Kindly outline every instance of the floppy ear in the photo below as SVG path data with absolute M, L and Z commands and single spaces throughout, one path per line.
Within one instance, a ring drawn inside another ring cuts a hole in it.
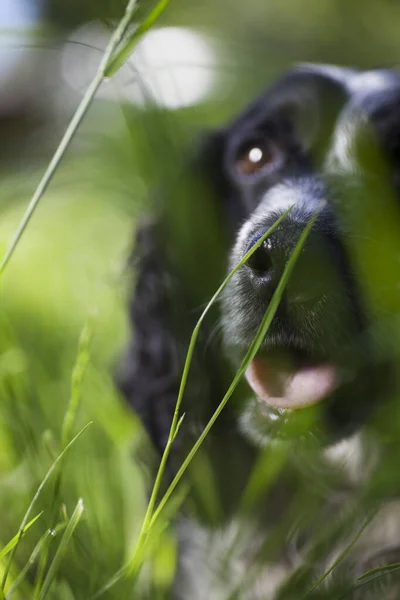
M 121 369 L 120 386 L 132 406 L 139 415 L 156 446 L 161 451 L 166 443 L 172 419 L 191 333 L 202 310 L 222 279 L 227 253 L 223 222 L 224 208 L 219 200 L 220 192 L 213 193 L 206 181 L 207 163 L 203 146 L 197 161 L 178 175 L 169 182 L 169 189 L 160 186 L 152 217 L 144 220 L 138 225 L 132 259 L 135 287 L 130 304 L 130 316 L 132 327 L 132 340 Z M 208 418 L 212 404 L 220 400 L 223 387 L 220 371 L 220 355 L 217 336 L 210 337 L 219 313 L 215 310 L 199 338 L 194 354 L 181 413 L 186 413 L 183 431 L 191 433 Z M 174 448 L 179 447 L 180 434 Z M 217 154 L 212 161 L 216 166 Z
M 171 290 L 174 286 L 165 263 L 165 258 L 158 239 L 156 222 L 147 221 L 138 225 L 132 259 L 136 280 L 135 289 L 129 309 L 133 337 L 120 370 L 119 386 L 141 419 L 150 436 L 160 451 L 165 446 L 177 395 L 180 372 L 179 349 L 179 336 L 173 333 L 172 312 L 175 306 L 171 297 Z

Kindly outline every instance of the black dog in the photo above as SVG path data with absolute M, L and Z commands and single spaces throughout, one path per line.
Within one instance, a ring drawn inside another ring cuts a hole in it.
M 390 461 L 382 449 L 382 429 L 390 438 L 392 400 L 396 395 L 396 336 L 391 323 L 400 305 L 396 278 L 399 224 L 400 162 L 400 74 L 389 70 L 362 72 L 331 66 L 302 66 L 290 72 L 239 117 L 204 141 L 193 174 L 196 190 L 179 185 L 181 225 L 175 227 L 166 208 L 139 228 L 134 256 L 137 260 L 136 289 L 132 302 L 133 342 L 127 357 L 123 388 L 160 451 L 166 444 L 190 334 L 202 304 L 210 297 L 228 264 L 233 267 L 286 210 L 290 212 L 232 279 L 224 291 L 219 313 L 198 342 L 182 410 L 186 415 L 171 454 L 170 469 L 174 472 L 219 403 L 253 339 L 303 229 L 317 211 L 316 220 L 284 292 L 275 317 L 236 394 L 221 415 L 187 473 L 191 487 L 185 515 L 179 521 L 180 559 L 173 597 L 189 600 L 303 598 L 365 524 L 365 531 L 328 576 L 309 595 L 316 598 L 400 598 L 400 587 L 393 574 L 372 582 L 356 579 L 365 571 L 400 560 L 400 505 L 396 500 L 399 490 L 392 471 L 375 486 L 377 466 Z M 216 320 L 222 327 L 222 341 L 212 333 Z M 205 215 L 206 228 L 202 230 L 200 214 Z

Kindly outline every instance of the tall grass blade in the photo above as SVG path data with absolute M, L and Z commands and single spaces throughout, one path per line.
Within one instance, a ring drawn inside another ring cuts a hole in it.
M 71 392 L 69 404 L 63 421 L 61 437 L 61 447 L 64 447 L 70 439 L 73 424 L 82 394 L 82 389 L 84 377 L 86 373 L 90 357 L 90 346 L 93 335 L 93 323 L 91 319 L 88 319 L 83 327 L 78 344 L 78 349 L 75 364 L 73 368 L 71 379 Z
M 162 478 L 169 455 L 172 444 L 182 421 L 183 415 L 179 418 L 179 411 L 185 390 L 191 362 L 198 335 L 202 324 L 208 312 L 218 297 L 235 274 L 247 261 L 251 256 L 271 234 L 287 216 L 293 208 L 292 205 L 257 241 L 248 251 L 240 261 L 236 264 L 211 298 L 198 320 L 191 336 L 183 370 L 176 404 L 167 443 L 162 456 L 148 505 L 134 553 L 128 564 L 122 567 L 92 598 L 98 598 L 108 590 L 127 573 L 133 574 L 137 566 L 131 566 L 140 563 L 139 554 L 141 557 L 145 539 L 152 525 L 152 520 L 154 508 Z
M 308 235 L 321 209 L 321 206 L 307 224 L 298 241 L 295 248 L 286 265 L 282 276 L 272 298 L 254 339 L 247 352 L 227 392 L 213 415 L 181 466 L 155 511 L 153 516 L 150 522 L 149 527 L 153 525 L 178 483 L 218 417 L 236 388 L 241 378 L 245 372 L 248 366 L 255 356 L 263 340 L 274 317 L 280 302 L 282 294 L 300 253 Z
M 79 499 L 75 509 L 62 537 L 58 548 L 45 578 L 39 595 L 37 600 L 44 600 L 48 593 L 56 574 L 58 568 L 61 562 L 74 532 L 82 517 L 84 510 L 84 504 L 82 499 Z
M 226 394 L 181 466 L 153 514 L 152 508 L 147 510 L 143 526 L 132 558 L 125 570 L 126 574 L 131 576 L 137 573 L 140 567 L 144 548 L 148 534 L 182 477 L 184 473 L 231 396 L 248 366 L 255 356 L 262 342 L 275 314 L 280 302 L 282 294 L 307 237 L 324 203 L 323 201 L 306 226 L 299 239 L 294 250 L 287 263 L 282 276 L 254 339 L 247 352 Z M 169 438 L 156 479 L 157 492 L 166 461 L 166 451 L 169 452 L 170 446 L 174 438 L 174 434 L 178 420 L 179 400 L 179 394 Z M 246 262 L 251 254 L 251 250 L 255 250 L 254 246 L 233 270 L 214 295 L 199 320 L 198 325 L 202 323 L 202 318 L 223 288 L 236 271 Z M 188 366 L 194 348 L 190 344 L 181 384 L 184 390 L 187 376 Z M 263 237 L 261 243 L 272 231 L 268 231 Z M 154 506 L 155 499 L 153 487 L 152 499 Z M 288 210 L 280 219 L 284 218 L 291 209 Z M 280 223 L 276 222 L 275 227 Z M 196 327 L 191 341 L 196 331 Z
M 91 319 L 88 319 L 83 328 L 79 340 L 76 358 L 71 377 L 71 390 L 69 403 L 63 421 L 61 433 L 61 447 L 64 448 L 70 439 L 72 429 L 76 414 L 82 394 L 82 387 L 90 356 L 90 345 L 93 334 L 93 325 Z M 58 469 L 54 490 L 52 504 L 53 515 L 52 518 L 52 525 L 56 522 L 57 518 L 56 514 L 61 487 L 62 473 Z
M 82 99 L 66 130 L 64 135 L 34 193 L 0 264 L 0 275 L 3 273 L 35 211 L 41 198 L 46 190 L 54 175 L 79 126 L 91 104 L 97 91 L 105 78 L 105 71 L 110 59 L 121 42 L 126 33 L 136 7 L 137 0 L 129 0 L 125 13 L 112 35 L 98 67 L 97 71 Z
M 144 523 L 143 534 L 139 538 L 137 547 L 139 553 L 143 535 L 145 538 L 159 513 L 159 509 L 153 516 L 153 511 L 161 481 L 171 446 L 176 435 L 176 430 L 179 423 L 179 410 L 185 389 L 194 349 L 200 327 L 208 311 L 233 276 L 245 263 L 251 255 L 283 220 L 291 210 L 291 207 L 274 224 L 256 243 L 246 254 L 240 262 L 232 270 L 213 296 L 203 312 L 195 328 L 191 338 L 183 373 L 169 438 L 160 465 L 149 504 Z M 241 374 L 234 385 L 229 388 L 229 396 L 222 401 L 219 412 L 216 412 L 205 429 L 180 469 L 167 492 L 168 496 L 165 500 L 164 505 L 199 447 L 228 399 L 233 392 L 240 378 Z M 128 573 L 133 573 L 136 568 L 135 554 L 132 560 L 131 565 L 128 569 Z
M 82 392 L 82 387 L 90 356 L 90 345 L 93 334 L 93 327 L 92 320 L 88 319 L 83 328 L 79 340 L 76 358 L 71 377 L 71 391 L 69 403 L 63 421 L 61 435 L 61 447 L 64 448 L 70 439 L 72 429 Z M 53 499 L 52 503 L 53 509 L 53 514 L 52 523 L 54 524 L 57 519 L 56 513 L 61 485 L 61 481 L 62 475 L 59 469 L 54 487 Z

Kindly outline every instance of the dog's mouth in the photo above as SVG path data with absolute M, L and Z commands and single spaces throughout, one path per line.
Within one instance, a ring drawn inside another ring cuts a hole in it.
M 289 409 L 296 410 L 317 404 L 333 393 L 340 383 L 340 369 L 332 362 L 327 359 L 314 359 L 302 354 L 276 350 L 258 353 L 247 369 L 245 375 L 249 384 L 262 403 L 273 409 Z

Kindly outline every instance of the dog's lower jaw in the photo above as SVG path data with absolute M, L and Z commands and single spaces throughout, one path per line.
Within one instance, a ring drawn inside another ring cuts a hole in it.
M 244 403 L 244 407 L 238 419 L 238 428 L 248 441 L 260 448 L 285 444 L 292 444 L 295 450 L 301 444 L 310 444 L 318 447 L 322 446 L 322 454 L 330 466 L 340 471 L 344 476 L 344 480 L 352 487 L 362 485 L 369 479 L 379 460 L 380 453 L 378 444 L 372 434 L 364 427 L 338 441 L 332 441 L 322 444 L 322 440 L 318 438 L 318 413 L 312 406 L 310 410 L 302 410 L 296 411 L 297 415 L 302 414 L 302 432 L 294 439 L 290 439 L 290 426 L 286 425 L 286 436 L 285 432 L 285 420 L 289 421 L 293 413 L 291 410 L 268 408 L 263 401 L 251 394 Z

